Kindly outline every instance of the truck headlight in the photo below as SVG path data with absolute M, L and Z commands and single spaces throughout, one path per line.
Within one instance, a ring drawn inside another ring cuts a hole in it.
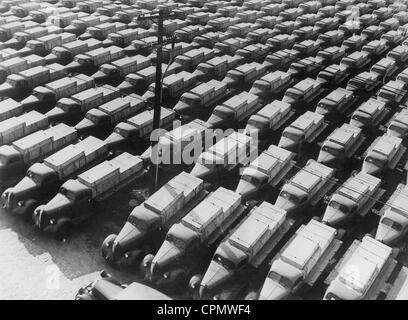
M 49 221 L 51 225 L 53 225 L 57 222 L 56 221 L 55 219 L 50 219 L 50 221 Z
M 169 272 L 167 272 L 163 274 L 163 278 L 166 279 L 168 279 L 170 275 L 169 276 Z
M 24 205 L 24 201 L 20 201 L 16 204 L 20 207 L 22 207 Z

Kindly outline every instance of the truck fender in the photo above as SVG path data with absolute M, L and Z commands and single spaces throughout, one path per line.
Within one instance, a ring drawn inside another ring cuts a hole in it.
M 145 256 L 142 260 L 139 267 L 140 272 L 145 278 L 150 277 L 150 267 L 153 260 L 154 259 L 154 255 L 150 253 L 146 255 Z
M 117 235 L 115 234 L 109 234 L 104 240 L 101 246 L 101 255 L 107 262 L 112 263 L 114 262 L 114 255 L 113 248 L 113 244 L 116 239 Z
M 199 274 L 197 274 L 192 276 L 189 282 L 189 289 L 193 291 L 199 290 L 198 289 L 199 287 L 203 278 L 203 275 Z
M 249 292 L 245 297 L 244 300 L 257 300 L 258 298 L 258 293 L 254 291 Z

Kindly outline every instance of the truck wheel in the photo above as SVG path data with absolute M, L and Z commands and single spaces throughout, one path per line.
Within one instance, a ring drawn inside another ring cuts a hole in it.
M 62 223 L 61 224 L 56 232 L 57 239 L 60 241 L 65 242 L 70 234 L 72 230 L 72 226 L 71 222 L 67 221 L 66 221 Z
M 113 244 L 116 239 L 117 235 L 115 234 L 111 234 L 106 237 L 101 246 L 101 254 L 104 259 L 109 263 L 114 263 L 113 245 Z

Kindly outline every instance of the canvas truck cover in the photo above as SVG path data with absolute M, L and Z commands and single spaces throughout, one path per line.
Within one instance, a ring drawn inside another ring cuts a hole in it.
M 287 162 L 293 158 L 293 153 L 287 150 L 274 145 L 271 145 L 270 147 L 259 155 L 258 158 L 251 162 L 249 167 L 261 172 L 269 176 L 275 171 L 279 170 L 279 168 L 283 167 Z
M 241 203 L 241 195 L 238 194 L 230 190 L 221 187 L 210 194 L 188 214 L 182 219 L 182 224 L 186 227 L 196 232 L 200 235 L 202 241 L 204 241 L 231 216 Z
M 169 185 L 176 189 L 182 190 L 184 194 L 184 202 L 187 203 L 197 196 L 198 193 L 204 189 L 204 181 L 186 172 L 182 172 L 178 175 L 172 179 L 168 182 Z
M 249 257 L 249 259 L 253 258 L 268 242 L 282 225 L 286 218 L 286 211 L 265 201 L 260 204 L 260 207 L 254 207 L 251 211 L 248 216 L 231 235 L 228 240 L 229 243 L 236 248 L 246 253 Z
M 84 151 L 81 149 L 75 148 L 74 145 L 68 145 L 68 146 L 50 156 L 43 161 L 45 165 L 49 167 L 55 171 L 58 175 L 59 179 L 62 179 L 67 177 L 74 172 L 85 165 L 85 160 Z
M 124 152 L 110 161 L 110 165 L 119 169 L 119 181 L 122 182 L 126 180 L 133 175 L 136 176 L 143 168 L 143 160 L 139 156 L 135 156 L 128 153 Z
M 2 101 L 0 101 L 0 121 L 3 121 L 14 116 L 20 115 L 23 111 L 24 110 L 22 104 L 10 98 Z
M 50 69 L 44 66 L 38 66 L 36 67 L 22 71 L 19 74 L 20 76 L 27 80 L 27 81 L 30 86 L 34 87 L 41 84 L 45 82 L 49 79 Z
M 153 129 L 153 114 L 154 114 L 153 110 L 146 110 L 135 116 L 126 120 L 126 124 L 127 123 L 135 127 L 139 132 L 139 137 L 143 137 L 149 134 Z M 175 118 L 175 113 L 173 110 L 162 107 L 160 115 L 160 125 L 162 126 L 167 124 Z
M 36 66 L 45 65 L 46 63 L 45 59 L 42 57 L 34 54 L 24 57 L 23 59 L 27 61 L 28 67 L 29 68 L 35 67 Z
M 80 104 L 78 105 L 84 106 L 93 105 L 92 101 L 93 102 L 99 101 L 103 102 L 103 91 L 102 93 L 99 87 L 97 88 L 91 88 L 80 92 L 72 96 L 73 97 L 70 98 Z
M 111 116 L 113 122 L 116 123 L 120 121 L 125 117 L 134 114 L 138 111 L 146 106 L 146 102 L 142 99 L 135 95 L 130 95 L 123 98 L 117 98 L 100 106 L 98 109 L 102 111 Z
M 318 249 L 320 258 L 335 238 L 336 234 L 336 229 L 314 220 L 311 220 L 307 225 L 303 225 L 297 230 L 296 235 L 282 253 L 281 251 L 280 259 L 285 262 L 301 270 L 308 266 L 310 259 Z M 304 270 L 310 273 L 310 269 L 316 264 L 318 257 L 311 266 L 309 270 Z
M 361 129 L 348 124 L 343 124 L 340 128 L 336 128 L 334 132 L 327 138 L 328 141 L 333 142 L 341 146 L 344 146 L 346 150 L 353 145 L 357 138 L 358 138 L 362 131 Z
M 24 162 L 28 163 L 40 157 L 41 155 L 46 154 L 52 151 L 52 137 L 44 130 L 40 130 L 35 132 L 30 135 L 20 139 L 12 143 L 12 145 L 23 157 Z
M 105 161 L 83 173 L 78 176 L 77 180 L 84 185 L 90 189 L 94 198 L 104 193 L 109 190 L 113 187 L 118 185 L 120 181 L 120 177 L 119 168 L 116 166 L 112 166 L 109 161 Z
M 313 160 L 312 160 L 293 177 L 290 183 L 300 189 L 308 193 L 311 192 L 325 180 L 329 178 L 329 177 L 333 175 L 334 169 L 330 168 L 319 163 Z M 310 194 L 311 197 L 314 194 Z
M 269 104 L 265 106 L 254 115 L 251 116 L 250 120 L 253 121 L 259 121 L 257 117 L 263 118 L 269 121 L 270 122 L 270 126 L 274 126 L 277 123 L 283 118 L 291 111 L 291 107 L 289 104 L 279 100 L 275 100 Z
M 356 176 L 350 178 L 340 187 L 336 193 L 341 195 L 354 201 L 357 203 L 364 197 L 369 198 L 374 191 L 378 188 L 381 182 L 379 178 L 372 176 L 363 172 L 359 172 Z
M 290 127 L 295 128 L 305 133 L 306 138 L 317 128 L 322 124 L 324 120 L 324 116 L 316 113 L 315 112 L 307 111 L 302 115 L 295 120 L 291 125 L 290 123 Z
M 371 152 L 380 154 L 387 157 L 389 161 L 400 148 L 402 144 L 402 139 L 397 137 L 385 135 L 384 135 L 380 137 L 380 138 L 375 144 L 372 149 Z

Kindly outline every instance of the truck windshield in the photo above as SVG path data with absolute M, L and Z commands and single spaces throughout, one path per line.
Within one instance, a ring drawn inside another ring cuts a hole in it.
M 239 81 L 243 81 L 244 79 L 244 75 L 239 73 L 233 72 L 229 73 L 228 72 L 228 77 L 234 80 Z
M 61 187 L 59 191 L 59 193 L 65 196 L 70 200 L 72 201 L 75 200 L 75 195 L 72 191 L 65 189 L 67 188 Z
M 130 214 L 127 221 L 137 228 L 138 230 L 143 231 L 147 231 L 149 226 L 148 225 L 146 222 Z
M 42 45 L 39 43 L 33 43 L 27 42 L 27 44 L 26 44 L 28 48 L 29 48 L 36 51 L 37 50 L 41 50 Z
M 85 118 L 89 120 L 95 124 L 97 124 L 100 120 L 100 118 L 93 114 L 89 113 L 87 113 L 85 117 Z
M 207 65 L 199 65 L 198 67 L 197 65 L 197 70 L 202 71 L 204 73 L 209 75 L 213 73 L 212 72 L 213 68 Z
M 26 36 L 24 35 L 16 35 L 15 38 L 17 41 L 21 43 L 26 42 Z
M 298 100 L 302 97 L 297 93 L 294 92 L 290 90 L 289 90 L 284 94 L 287 96 L 293 99 Z
M 262 91 L 267 91 L 271 88 L 270 87 L 267 83 L 261 82 L 256 82 L 253 84 L 253 88 L 256 88 Z
M 234 270 L 236 267 L 234 263 L 228 259 L 218 254 L 215 254 L 212 260 L 216 262 L 225 268 L 225 269 L 230 270 Z
M 385 217 L 381 220 L 381 224 L 383 224 L 399 232 L 402 231 L 403 227 L 402 225 L 386 217 Z
M 200 100 L 199 98 L 195 99 L 196 98 L 191 98 L 183 96 L 180 98 L 180 102 L 181 101 L 189 105 L 190 106 L 199 106 L 200 104 Z
M 218 109 L 214 109 L 213 111 L 213 115 L 217 116 L 222 119 L 228 119 L 231 115 L 231 114 Z
M 6 82 L 11 86 L 15 88 L 16 87 L 17 87 L 18 80 L 16 79 L 11 78 L 7 78 L 7 81 Z
M 333 200 L 329 202 L 328 206 L 336 210 L 342 211 L 340 212 L 346 213 L 346 214 L 350 212 L 350 208 L 336 201 Z
M 91 59 L 85 58 L 75 58 L 75 61 L 79 63 L 80 65 L 85 66 L 89 66 L 93 64 Z
M 282 134 L 282 136 L 289 139 L 293 141 L 297 141 L 301 139 L 301 135 L 299 135 L 289 131 L 284 131 Z
M 115 127 L 114 132 L 125 138 L 127 138 L 129 136 L 129 132 L 128 131 L 121 128 L 116 128 Z
M 353 115 L 352 118 L 353 119 L 363 124 L 368 124 L 368 119 L 364 117 L 358 116 L 360 115 Z
M 340 151 L 337 149 L 326 146 L 323 146 L 322 148 L 322 152 L 323 151 L 335 156 L 339 156 L 340 155 Z
M 30 170 L 29 170 L 26 175 L 27 175 L 27 177 L 31 178 L 34 182 L 38 184 L 39 183 L 41 183 L 41 177 L 37 174 L 34 173 Z
M 286 191 L 281 191 L 280 195 L 279 196 L 290 201 L 291 202 L 296 204 L 300 203 L 301 199 L 300 199 L 296 196 Z
M 289 279 L 280 275 L 274 271 L 270 271 L 268 275 L 269 278 L 274 281 L 278 283 L 284 287 L 288 288 L 292 288 L 293 286 L 293 282 Z
M 253 119 L 249 119 L 247 125 L 254 127 L 258 129 L 262 129 L 267 125 L 263 124 L 265 123 L 259 122 Z
M 383 167 L 385 165 L 385 161 L 383 161 L 379 159 L 369 156 L 367 156 L 365 160 L 365 162 L 371 163 L 378 167 Z
M 250 175 L 243 175 L 241 178 L 242 180 L 247 182 L 255 186 L 258 186 L 263 182 L 257 178 Z
M 392 131 L 394 131 L 402 135 L 403 135 L 407 132 L 406 131 L 405 129 L 395 125 L 396 124 L 391 124 L 388 129 Z
M 166 241 L 167 241 L 175 245 L 178 249 L 182 250 L 186 248 L 186 244 L 183 240 L 176 237 L 171 234 L 167 234 L 166 237 Z

